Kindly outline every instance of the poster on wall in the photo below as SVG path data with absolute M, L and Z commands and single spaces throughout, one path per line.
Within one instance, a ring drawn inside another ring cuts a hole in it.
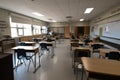
M 105 32 L 109 32 L 109 27 L 107 25 L 105 28 Z

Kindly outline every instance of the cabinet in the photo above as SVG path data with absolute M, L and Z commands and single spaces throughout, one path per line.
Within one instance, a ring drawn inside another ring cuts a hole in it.
M 0 54 L 0 71 L 1 69 L 0 74 L 0 80 L 14 80 L 14 76 L 13 67 L 12 54 L 8 54 L 6 53 L 4 54 Z
M 0 43 L 1 53 L 4 53 L 5 51 L 10 49 L 15 46 L 15 40 L 13 39 L 3 39 L 5 40 L 1 40 Z
M 70 38 L 70 28 L 69 27 L 65 27 L 65 38 Z

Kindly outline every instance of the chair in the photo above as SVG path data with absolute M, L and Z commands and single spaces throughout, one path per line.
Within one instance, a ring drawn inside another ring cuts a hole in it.
M 26 53 L 24 49 L 18 49 L 15 51 L 17 54 L 17 60 L 18 58 L 17 66 L 19 65 L 19 61 L 21 65 L 22 64 L 22 60 L 23 60 L 25 64 L 24 57 L 25 52 Z
M 76 80 L 78 76 L 78 71 L 79 69 L 83 69 L 82 60 L 81 62 L 81 57 L 90 57 L 91 56 L 90 51 L 91 50 L 88 50 L 76 49 L 74 53 L 74 72 L 76 72 Z M 83 76 L 83 72 L 82 70 L 82 74 Z M 81 76 L 81 78 L 82 78 L 82 77 Z
M 46 43 L 42 43 L 40 44 L 41 50 L 42 51 L 46 50 L 49 51 L 48 47 L 47 49 L 47 44 Z
M 29 68 L 31 61 L 33 62 L 33 59 L 32 59 L 33 55 L 29 56 L 27 55 L 25 50 L 23 49 L 18 49 L 16 50 L 18 62 L 17 63 L 17 67 L 19 63 L 20 60 L 21 64 L 23 59 L 25 65 L 26 65 L 24 59 L 29 60 L 28 70 L 26 71 L 29 71 Z M 33 64 L 34 66 L 34 63 Z
M 74 42 L 79 42 L 79 40 L 77 39 L 72 39 L 69 41 Z
M 39 40 L 35 38 L 32 40 L 37 43 L 39 42 Z
M 94 44 L 90 46 L 93 48 L 93 52 L 99 52 L 98 48 L 99 50 L 99 48 L 103 48 L 104 45 L 100 44 Z
M 20 45 L 21 46 L 25 46 L 26 44 L 24 42 L 20 42 L 19 46 Z
M 75 43 L 77 42 L 73 43 L 75 42 L 71 43 L 70 50 L 72 50 L 72 47 L 79 47 L 80 46 L 79 43 Z
M 53 40 L 49 38 L 48 37 L 47 42 L 50 42 L 55 41 Z
M 114 51 L 107 53 L 106 57 L 108 57 L 108 59 L 119 60 L 120 58 L 120 53 L 118 52 L 112 52 Z
M 79 43 L 71 43 L 71 47 L 79 47 Z
M 87 44 L 88 46 L 89 41 L 90 42 L 89 38 L 88 38 L 84 40 L 86 46 Z
M 33 44 L 25 43 L 25 46 L 33 46 Z

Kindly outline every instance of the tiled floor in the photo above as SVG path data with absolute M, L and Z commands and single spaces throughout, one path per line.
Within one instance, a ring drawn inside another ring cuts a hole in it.
M 55 49 L 55 55 L 52 59 L 50 56 L 50 54 L 46 53 L 48 52 L 44 53 L 44 54 L 41 58 L 41 66 L 37 71 L 36 73 L 31 72 L 33 71 L 33 67 L 31 63 L 31 67 L 28 73 L 27 70 L 27 66 L 23 65 L 19 66 L 17 70 L 15 71 L 14 72 L 14 79 L 17 80 L 75 80 L 75 76 L 72 68 L 72 59 L 69 53 L 70 53 L 69 42 L 69 40 L 63 40 L 65 41 L 61 43 L 57 43 L 57 45 Z

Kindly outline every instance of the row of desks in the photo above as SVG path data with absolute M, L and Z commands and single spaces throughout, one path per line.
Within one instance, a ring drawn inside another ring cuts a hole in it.
M 91 58 L 93 57 L 86 58 L 88 57 L 83 57 L 81 58 L 80 63 L 82 59 L 82 62 L 85 70 L 85 72 L 87 76 L 86 80 L 88 80 L 90 77 L 104 80 L 119 80 L 120 78 L 120 61 L 113 60 L 103 59 L 105 58 L 105 54 L 110 52 L 111 51 L 115 51 L 120 52 L 119 50 L 115 49 L 105 49 L 103 48 L 99 49 L 100 53 L 99 54 L 103 57 L 101 58 Z M 77 49 L 86 50 L 90 50 L 92 53 L 92 48 L 88 46 L 89 47 L 72 47 L 72 51 L 76 50 Z M 83 80 L 83 73 L 82 75 L 82 80 Z
M 87 44 L 89 44 L 89 46 L 90 46 L 94 44 L 98 44 L 103 45 L 105 44 L 101 42 L 91 42 Z M 78 42 L 70 42 L 70 44 L 77 43 L 81 45 L 85 45 L 85 42 L 80 41 Z
M 36 71 L 40 66 L 40 57 L 38 56 L 39 61 L 39 65 L 37 66 L 36 67 L 37 61 L 36 62 L 37 56 L 37 54 L 41 54 L 39 52 L 39 47 L 37 46 L 17 46 L 12 48 L 14 51 L 14 64 L 15 64 L 14 68 L 16 68 L 17 67 L 16 62 L 16 53 L 15 53 L 17 49 L 23 49 L 27 52 L 33 52 L 35 56 L 35 60 L 34 58 L 35 62 L 34 66 L 35 66 L 33 73 L 37 72 Z
M 33 73 L 35 73 L 40 66 L 40 56 L 41 56 L 40 51 L 39 51 L 40 49 L 39 49 L 40 47 L 39 46 L 36 46 L 34 45 L 34 46 L 17 46 L 12 48 L 12 50 L 14 50 L 14 64 L 15 64 L 14 68 L 18 67 L 16 66 L 16 55 L 15 52 L 17 49 L 23 49 L 26 50 L 26 52 L 33 52 L 35 54 L 35 58 L 34 59 L 35 60 L 35 64 L 34 64 L 35 67 Z M 53 54 L 51 55 L 52 58 L 54 56 L 54 45 L 55 43 L 54 42 L 45 42 L 47 44 L 47 46 L 51 46 L 52 47 L 52 52 L 51 53 Z M 34 44 L 34 42 L 23 42 L 27 44 Z M 37 67 L 37 59 L 39 60 L 39 63 Z M 39 42 L 39 45 L 41 42 Z M 38 56 L 37 56 L 38 53 Z M 38 58 L 37 57 L 38 57 Z

